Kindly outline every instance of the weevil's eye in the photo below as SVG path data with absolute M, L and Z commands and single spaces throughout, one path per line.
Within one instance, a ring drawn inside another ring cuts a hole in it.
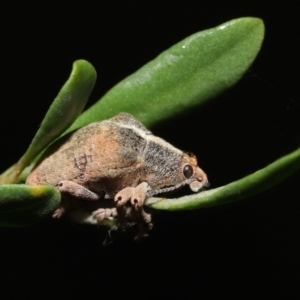
M 189 178 L 193 175 L 193 167 L 190 165 L 188 164 L 184 166 L 183 171 L 184 176 L 188 179 Z

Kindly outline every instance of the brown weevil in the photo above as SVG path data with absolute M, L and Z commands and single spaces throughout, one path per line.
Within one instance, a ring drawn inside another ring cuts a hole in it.
M 62 194 L 61 206 L 54 212 L 53 217 L 60 217 L 67 211 L 77 211 L 75 219 L 83 224 L 88 216 L 90 223 L 100 222 L 109 217 L 124 218 L 128 212 L 142 223 L 146 230 L 141 230 L 140 237 L 152 226 L 150 215 L 145 213 L 143 209 L 143 204 L 146 198 L 178 189 L 187 184 L 194 193 L 209 185 L 206 174 L 197 165 L 197 158 L 192 154 L 183 152 L 160 138 L 155 136 L 130 114 L 126 113 L 121 113 L 105 121 L 93 123 L 66 135 L 58 140 L 49 147 L 28 177 L 26 183 L 31 185 L 48 184 L 56 187 Z M 91 213 L 80 217 L 78 212 L 85 203 L 93 208 Z M 76 205 L 70 203 L 76 201 Z M 106 201 L 110 205 L 104 205 Z

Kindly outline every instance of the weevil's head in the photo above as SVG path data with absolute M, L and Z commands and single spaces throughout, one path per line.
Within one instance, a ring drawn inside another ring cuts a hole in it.
M 160 168 L 165 172 L 160 172 L 164 175 L 159 179 L 159 185 L 155 188 L 148 191 L 148 196 L 153 196 L 162 193 L 164 193 L 176 190 L 188 184 L 190 188 L 193 192 L 198 192 L 202 189 L 207 187 L 210 185 L 208 181 L 206 173 L 198 166 L 197 160 L 196 156 L 189 152 L 183 153 L 181 151 L 180 159 L 178 160 L 174 159 L 174 162 L 170 157 L 170 161 L 173 161 L 173 164 L 168 165 L 168 167 L 164 168 Z
M 185 179 L 185 184 L 188 184 L 193 192 L 197 192 L 201 190 L 201 189 L 209 186 L 209 184 L 206 173 L 198 166 L 198 164 L 196 156 L 191 153 L 188 153 L 188 152 L 183 154 L 182 165 L 182 173 Z

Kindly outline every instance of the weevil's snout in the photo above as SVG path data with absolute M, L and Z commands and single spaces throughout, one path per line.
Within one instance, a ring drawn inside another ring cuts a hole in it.
M 189 184 L 190 188 L 193 192 L 197 192 L 201 190 L 202 188 L 209 187 L 210 183 L 209 182 L 206 174 L 203 170 L 198 167 L 196 167 L 196 169 L 194 173 L 193 178 L 194 180 Z
M 185 177 L 186 179 L 187 177 L 186 184 L 189 184 L 190 188 L 193 192 L 197 192 L 201 190 L 202 188 L 207 187 L 210 185 L 208 181 L 206 173 L 201 169 L 198 166 L 198 164 L 196 156 L 192 153 L 186 152 L 183 156 L 183 163 L 185 164 L 183 169 L 183 173 Z

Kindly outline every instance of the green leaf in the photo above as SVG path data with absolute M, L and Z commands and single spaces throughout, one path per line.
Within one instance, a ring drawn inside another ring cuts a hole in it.
M 214 28 L 197 33 L 185 39 L 164 52 L 133 74 L 123 80 L 104 95 L 102 99 L 82 114 L 74 123 L 68 131 L 75 129 L 96 121 L 109 118 L 120 112 L 129 112 L 148 127 L 170 118 L 207 101 L 233 85 L 240 79 L 252 63 L 260 49 L 264 35 L 264 26 L 261 19 L 248 17 L 232 20 Z
M 166 199 L 150 198 L 146 200 L 146 205 L 149 207 L 161 210 L 170 210 L 174 211 L 179 210 L 191 210 L 220 205 L 240 200 L 262 192 L 263 191 L 275 185 L 291 175 L 300 169 L 300 148 L 295 151 L 279 159 L 260 170 L 239 180 L 218 188 L 179 198 L 180 199 Z
M 35 224 L 50 216 L 60 203 L 61 197 L 60 193 L 55 187 L 43 185 L 36 186 L 32 186 L 20 184 L 9 184 L 7 185 L 0 185 L 0 226 L 7 226 L 11 227 L 26 226 Z
M 26 152 L 18 162 L 9 171 L 4 173 L 0 178 L 0 183 L 14 183 L 24 168 L 30 164 L 35 157 L 66 130 L 81 113 L 85 106 L 89 96 L 94 86 L 96 79 L 96 72 L 93 66 L 85 60 L 78 60 L 73 63 L 73 68 L 69 79 L 64 85 L 50 107 L 39 129 Z

